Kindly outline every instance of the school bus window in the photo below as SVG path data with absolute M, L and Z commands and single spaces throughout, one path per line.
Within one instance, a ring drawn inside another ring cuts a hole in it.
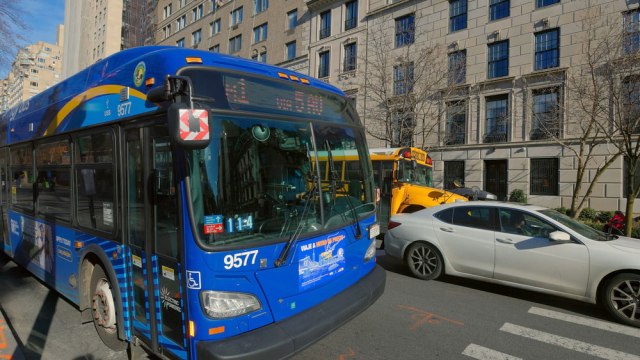
M 111 234 L 115 226 L 116 210 L 114 201 L 115 197 L 114 167 L 113 158 L 113 136 L 111 132 L 104 133 L 94 134 L 79 137 L 76 142 L 76 163 L 74 169 L 76 184 L 75 192 L 76 196 L 76 217 L 79 225 Z
M 36 181 L 37 191 L 37 214 L 45 217 L 70 222 L 71 210 L 71 202 L 70 198 L 71 186 L 70 146 L 68 140 L 64 140 L 40 145 L 36 149 L 36 155 L 37 177 Z

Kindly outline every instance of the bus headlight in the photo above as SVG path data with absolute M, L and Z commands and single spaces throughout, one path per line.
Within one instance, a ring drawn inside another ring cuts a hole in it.
M 261 303 L 255 296 L 244 293 L 213 291 L 201 291 L 200 295 L 201 299 L 201 305 L 206 315 L 216 319 L 229 318 L 241 315 L 261 309 Z
M 375 239 L 371 241 L 371 243 L 366 251 L 364 258 L 364 263 L 368 262 L 375 257 L 376 253 L 376 243 Z

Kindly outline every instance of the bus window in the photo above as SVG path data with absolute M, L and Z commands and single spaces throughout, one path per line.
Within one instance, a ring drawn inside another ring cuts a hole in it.
M 109 131 L 79 137 L 76 142 L 75 172 L 76 180 L 76 217 L 79 224 L 85 227 L 111 233 L 115 226 L 114 222 L 116 209 L 114 205 L 115 194 L 114 175 L 113 134 Z
M 32 213 L 34 204 L 33 199 L 33 187 L 34 179 L 33 166 L 32 162 L 33 158 L 32 147 L 29 145 L 15 148 L 10 150 L 11 172 L 13 178 L 13 182 L 11 190 L 11 200 L 12 208 Z
M 37 214 L 54 219 L 70 222 L 71 210 L 70 192 L 71 180 L 71 174 L 70 147 L 69 140 L 65 140 L 42 144 L 36 148 L 37 192 Z

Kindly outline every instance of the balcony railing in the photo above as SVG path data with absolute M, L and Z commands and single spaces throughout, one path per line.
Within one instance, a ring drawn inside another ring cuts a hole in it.
M 320 30 L 320 34 L 319 38 L 322 39 L 323 39 L 330 36 L 331 32 L 331 30 L 328 26 L 327 28 L 321 28 Z

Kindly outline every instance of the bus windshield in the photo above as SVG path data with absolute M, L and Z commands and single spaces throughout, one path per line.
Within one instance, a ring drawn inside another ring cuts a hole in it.
M 367 160 L 364 136 L 358 129 L 328 124 L 316 124 L 309 121 L 292 121 L 228 115 L 214 115 L 210 125 L 212 140 L 206 149 L 191 151 L 189 158 L 189 175 L 195 225 L 200 237 L 205 245 L 244 247 L 285 240 L 298 229 L 301 237 L 314 232 L 333 229 L 355 222 L 357 218 L 374 211 L 372 173 Z M 326 186 L 324 181 L 320 181 L 320 171 L 316 154 L 326 152 L 327 143 L 336 161 L 346 151 L 355 154 L 355 161 L 351 165 L 347 177 Z
M 423 186 L 433 187 L 433 182 L 432 177 L 433 169 L 429 166 L 417 163 L 416 162 L 415 167 L 410 160 L 400 159 L 398 163 L 397 181 L 402 182 Z

